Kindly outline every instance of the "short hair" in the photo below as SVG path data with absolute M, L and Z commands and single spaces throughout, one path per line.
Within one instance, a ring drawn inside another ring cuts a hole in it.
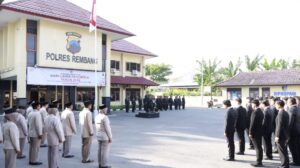
M 229 100 L 224 100 L 223 103 L 225 106 L 230 107 L 231 107 L 231 101 Z
M 284 101 L 282 100 L 277 100 L 276 103 L 278 105 L 281 107 L 284 107 L 285 105 Z
M 256 100 L 252 100 L 251 103 L 257 105 L 255 106 L 259 106 L 260 103 L 259 100 L 255 99 Z
M 283 97 L 283 100 L 287 101 L 288 99 L 288 97 Z
M 296 104 L 297 104 L 296 99 L 294 97 L 290 97 L 289 99 L 293 105 Z
M 84 104 L 85 108 L 88 108 L 89 105 L 92 105 L 92 102 L 90 101 L 85 101 Z
M 268 100 L 264 100 L 263 102 L 262 100 L 262 104 L 266 105 L 264 106 L 269 106 L 270 104 Z
M 242 99 L 241 98 L 237 98 L 234 100 L 241 104 L 242 103 Z

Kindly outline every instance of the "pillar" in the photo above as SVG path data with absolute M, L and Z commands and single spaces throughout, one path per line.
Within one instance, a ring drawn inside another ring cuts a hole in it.
M 105 61 L 105 74 L 106 85 L 102 90 L 102 104 L 105 104 L 108 108 L 108 113 L 110 113 L 110 96 L 111 80 L 111 76 L 110 72 L 111 62 L 110 63 L 111 57 L 111 39 L 109 35 L 107 35 L 106 44 L 106 59 L 102 61 Z

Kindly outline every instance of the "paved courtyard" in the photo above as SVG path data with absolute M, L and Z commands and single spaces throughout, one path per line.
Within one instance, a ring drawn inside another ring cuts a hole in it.
M 236 156 L 237 162 L 225 162 L 221 159 L 227 154 L 226 142 L 223 136 L 223 126 L 224 110 L 220 109 L 190 108 L 184 111 L 170 111 L 162 112 L 160 119 L 147 119 L 135 118 L 133 113 L 127 114 L 123 112 L 114 112 L 110 118 L 113 132 L 113 144 L 111 150 L 110 164 L 115 168 L 207 168 L 216 168 L 220 167 L 231 168 L 246 168 L 251 167 L 249 164 L 256 160 L 254 151 L 246 151 L 246 156 Z M 77 157 L 70 159 L 60 159 L 59 164 L 61 168 L 90 167 L 97 168 L 97 162 L 86 164 L 81 164 L 81 141 L 78 133 L 73 140 L 72 153 Z M 47 168 L 47 148 L 41 148 L 40 155 L 40 159 L 44 164 L 35 168 Z M 91 159 L 97 160 L 97 143 L 96 138 L 94 138 L 91 155 Z M 271 162 L 269 161 L 264 161 L 265 167 L 276 167 L 279 163 L 278 155 L 275 155 L 275 160 Z M 28 158 L 23 160 L 18 160 L 17 167 L 33 167 L 28 165 Z M 0 152 L 0 168 L 4 167 L 3 152 Z M 28 145 L 26 145 L 26 150 L 25 154 L 28 155 Z

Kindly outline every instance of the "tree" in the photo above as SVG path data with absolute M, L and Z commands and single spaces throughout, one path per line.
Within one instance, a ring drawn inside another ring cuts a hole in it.
M 280 59 L 278 62 L 279 68 L 279 69 L 283 70 L 281 69 L 288 69 L 289 67 L 289 60 Z
M 291 64 L 291 68 L 300 68 L 300 61 L 295 59 L 294 58 Z
M 263 55 L 259 56 L 261 55 L 257 55 L 252 61 L 251 59 L 247 54 L 245 57 L 246 69 L 249 71 L 254 71 L 260 68 L 260 62 L 264 57 Z
M 197 61 L 197 62 L 199 65 L 198 73 L 196 73 L 194 77 L 194 81 L 201 85 L 202 79 L 202 74 L 203 76 L 203 84 L 206 86 L 215 86 L 218 82 L 222 81 L 222 80 L 219 73 L 218 68 L 218 67 L 221 62 L 219 61 L 216 58 L 212 60 L 210 59 L 207 61 L 201 60 L 203 61 Z M 203 75 L 202 73 L 203 70 Z
M 150 76 L 151 80 L 152 80 L 156 82 L 161 83 L 168 82 L 168 80 L 170 79 L 166 78 L 172 74 L 171 65 L 163 64 L 147 64 L 145 68 L 146 72 L 146 76 Z
M 265 58 L 263 63 L 261 64 L 261 68 L 264 70 L 276 70 L 280 68 L 280 66 L 278 62 L 277 63 L 276 58 L 272 59 L 273 60 L 269 63 L 267 59 Z
M 236 64 L 232 64 L 234 63 L 231 61 L 229 63 L 228 67 L 221 68 L 220 71 L 220 72 L 223 76 L 225 80 L 234 76 L 240 71 L 241 71 L 241 68 L 242 62 L 239 56 L 238 62 L 237 60 Z

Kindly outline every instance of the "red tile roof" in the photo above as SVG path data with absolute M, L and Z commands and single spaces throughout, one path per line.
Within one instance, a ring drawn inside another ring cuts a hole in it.
M 116 51 L 129 53 L 141 55 L 155 57 L 157 57 L 158 56 L 154 54 L 136 45 L 125 40 L 117 40 L 119 41 L 115 41 L 112 43 L 112 47 L 111 47 L 113 51 Z
M 287 69 L 285 70 L 278 70 L 268 71 L 248 72 L 242 72 L 231 78 L 225 81 L 221 82 L 216 85 L 219 87 L 242 86 L 272 86 L 293 85 L 300 85 L 300 69 Z
M 135 85 L 152 86 L 157 86 L 160 85 L 156 83 L 143 77 L 129 77 L 115 76 L 111 76 L 111 84 L 115 84 L 128 85 Z
M 90 12 L 66 0 L 20 0 L 15 2 L 5 3 L 0 6 L 0 10 L 3 9 L 9 10 L 22 13 L 43 17 L 47 18 L 80 25 L 84 26 L 88 26 L 89 22 Z M 99 29 L 129 36 L 133 36 L 134 34 L 98 16 L 97 19 L 97 26 Z

